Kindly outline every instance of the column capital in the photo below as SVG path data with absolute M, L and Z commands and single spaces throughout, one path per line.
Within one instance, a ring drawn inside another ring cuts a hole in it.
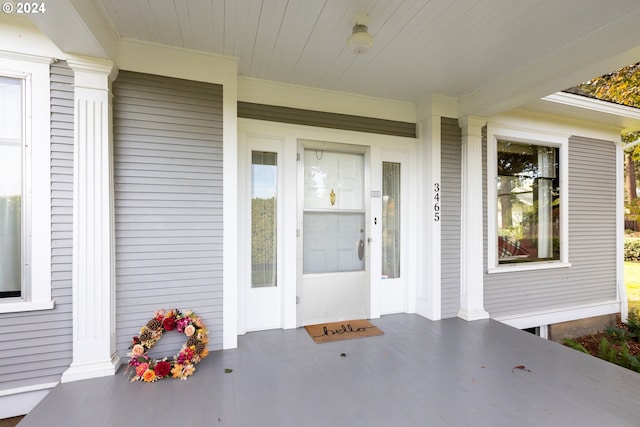
M 74 71 L 75 77 L 75 85 L 89 88 L 100 89 L 104 89 L 108 88 L 108 84 L 116 78 L 119 70 L 111 60 L 72 54 L 68 54 L 66 60 L 70 68 Z
M 487 124 L 487 119 L 482 117 L 474 116 L 465 116 L 461 118 L 460 117 L 459 122 L 463 131 L 463 135 L 466 134 L 473 134 L 473 131 L 477 131 L 477 135 L 481 135 L 481 129 Z

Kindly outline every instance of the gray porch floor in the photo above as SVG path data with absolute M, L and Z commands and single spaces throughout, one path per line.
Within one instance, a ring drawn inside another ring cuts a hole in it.
M 67 426 L 296 426 L 557 426 L 561 425 L 608 426 L 640 425 L 640 375 L 491 320 L 471 322 L 455 319 L 433 322 L 415 315 L 389 315 L 373 321 L 386 335 L 333 343 L 315 344 L 303 329 L 256 332 L 239 337 L 239 349 L 214 352 L 198 365 L 196 373 L 186 381 L 164 380 L 151 384 L 129 382 L 122 369 L 115 376 L 58 385 L 21 423 L 18 427 Z M 512 368 L 522 364 L 532 372 Z

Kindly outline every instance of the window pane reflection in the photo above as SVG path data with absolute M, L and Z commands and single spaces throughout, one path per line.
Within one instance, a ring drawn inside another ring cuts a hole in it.
M 559 166 L 559 152 L 558 148 L 508 141 L 498 141 L 497 215 L 498 221 L 498 250 L 499 264 L 560 259 L 560 232 L 559 228 L 560 210 Z
M 382 278 L 400 278 L 400 233 L 401 229 L 400 212 L 400 163 L 383 162 L 383 182 L 382 213 Z
M 22 102 L 22 80 L 0 77 L 0 297 L 17 297 L 21 296 L 22 270 L 22 184 L 23 169 L 22 148 L 22 117 L 23 113 Z
M 251 214 L 252 230 L 251 241 L 252 249 L 251 254 L 252 276 L 251 281 L 252 287 L 272 287 L 277 286 L 277 159 L 277 153 L 252 151 L 251 202 Z

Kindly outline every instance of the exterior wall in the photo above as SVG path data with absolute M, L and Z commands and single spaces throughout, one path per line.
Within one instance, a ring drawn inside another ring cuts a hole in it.
M 191 309 L 203 319 L 209 331 L 209 350 L 217 350 L 223 347 L 223 230 L 222 193 L 223 179 L 222 86 L 213 84 L 121 71 L 113 85 L 114 97 L 114 158 L 116 265 L 116 343 L 119 356 L 126 355 L 131 339 L 159 308 Z M 158 352 L 185 340 L 179 334 L 169 334 L 153 350 Z
M 573 339 L 601 332 L 608 327 L 615 327 L 618 316 L 617 314 L 610 314 L 608 315 L 598 316 L 566 322 L 556 323 L 548 326 L 548 339 L 557 342 L 561 343 L 566 339 Z
M 456 317 L 460 306 L 460 251 L 461 237 L 460 233 L 461 197 L 461 130 L 456 119 L 443 118 L 441 126 L 441 178 L 442 187 L 441 196 L 442 200 L 441 249 L 441 308 L 442 318 Z
M 52 297 L 56 304 L 54 310 L 24 312 L 0 314 L 0 390 L 22 389 L 28 391 L 49 388 L 58 381 L 71 362 L 72 351 L 71 280 L 73 161 L 73 107 L 73 73 L 63 61 L 51 65 L 51 177 L 52 233 L 51 237 Z
M 615 306 L 617 301 L 616 272 L 616 150 L 614 142 L 571 136 L 568 142 L 568 181 L 561 190 L 565 201 L 563 207 L 568 210 L 568 266 L 559 268 L 495 273 L 484 275 L 485 293 L 485 308 L 493 318 L 506 318 L 539 314 L 553 320 L 551 313 L 592 307 L 609 304 Z M 487 234 L 486 206 L 485 202 L 485 243 Z M 587 313 L 573 318 L 588 317 Z M 556 323 L 551 320 L 538 324 Z M 595 311 L 593 315 L 605 313 Z M 485 269 L 488 261 L 485 255 Z
M 238 225 L 237 148 L 238 144 L 237 131 L 238 127 L 237 108 L 238 78 L 237 59 L 187 50 L 175 47 L 142 42 L 128 39 L 118 41 L 118 54 L 115 61 L 120 70 L 125 70 L 183 79 L 192 82 L 204 82 L 222 86 L 224 96 L 220 103 L 222 119 L 222 160 L 224 164 L 223 175 L 222 202 L 223 210 L 222 214 L 223 244 L 225 252 L 223 259 L 223 295 L 224 315 L 223 324 L 223 348 L 228 349 L 237 347 L 238 325 L 238 295 L 237 291 L 238 281 Z

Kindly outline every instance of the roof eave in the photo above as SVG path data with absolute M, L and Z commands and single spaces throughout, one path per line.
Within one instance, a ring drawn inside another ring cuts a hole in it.
M 615 126 L 621 129 L 621 131 L 633 131 L 640 130 L 640 109 L 600 100 L 575 94 L 563 92 L 558 92 L 542 98 L 538 104 L 537 102 L 538 107 L 556 113 L 561 113 L 578 118 L 611 126 Z

